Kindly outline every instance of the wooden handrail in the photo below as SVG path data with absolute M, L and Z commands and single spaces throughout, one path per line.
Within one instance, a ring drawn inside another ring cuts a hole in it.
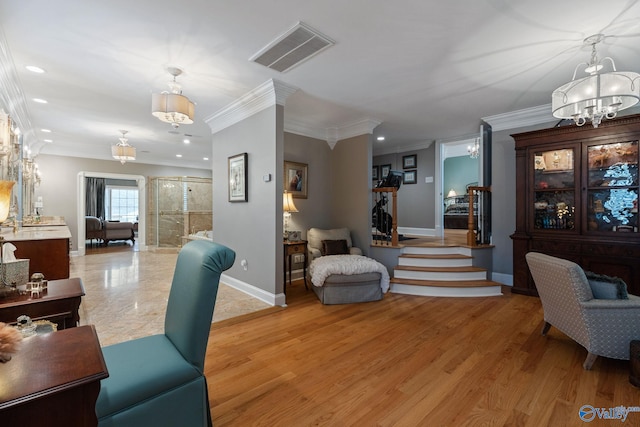
M 478 246 L 479 240 L 478 225 L 476 219 L 477 215 L 474 211 L 475 200 L 480 201 L 482 193 L 491 191 L 491 186 L 471 186 L 467 188 L 468 192 L 469 207 L 468 211 L 468 220 L 467 243 L 468 246 Z M 476 198 L 476 191 L 478 196 Z

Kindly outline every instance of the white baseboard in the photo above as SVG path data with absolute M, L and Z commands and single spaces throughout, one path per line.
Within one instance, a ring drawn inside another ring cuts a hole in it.
M 404 234 L 420 236 L 435 236 L 435 229 L 420 228 L 410 227 L 398 227 L 397 230 L 399 234 Z
M 247 294 L 264 302 L 273 306 L 286 306 L 286 301 L 284 293 L 277 294 L 273 294 L 229 276 L 225 274 L 222 274 L 220 280 L 223 283 Z

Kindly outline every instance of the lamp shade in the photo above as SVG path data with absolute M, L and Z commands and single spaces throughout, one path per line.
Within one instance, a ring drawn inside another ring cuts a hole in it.
M 452 188 L 448 193 L 447 197 L 453 197 L 457 196 L 457 195 L 456 191 Z
M 0 180 L 0 223 L 5 221 L 8 217 L 10 208 L 11 200 L 12 189 L 15 183 L 14 181 Z
M 298 210 L 294 204 L 293 200 L 292 195 L 291 193 L 285 192 L 283 195 L 283 211 L 291 213 L 292 212 L 298 212 Z
M 119 144 L 111 146 L 111 149 L 113 158 L 120 161 L 123 165 L 127 161 L 132 161 L 136 159 L 136 151 L 135 147 L 128 145 L 124 145 Z
M 192 124 L 194 115 L 195 105 L 186 96 L 176 93 L 163 93 L 155 94 L 152 94 L 152 115 L 164 122 L 171 123 L 172 125 L 187 124 Z

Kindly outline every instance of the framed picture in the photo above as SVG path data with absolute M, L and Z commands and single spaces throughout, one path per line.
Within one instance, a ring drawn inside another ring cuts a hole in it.
M 308 180 L 308 164 L 285 161 L 284 164 L 284 189 L 291 193 L 293 198 L 307 198 Z
M 391 164 L 385 164 L 387 165 L 382 165 L 380 171 L 380 179 L 385 179 L 391 170 Z
M 372 169 L 372 180 L 376 180 L 375 181 L 379 180 L 379 175 L 380 167 L 378 166 L 373 166 Z
M 403 159 L 403 169 L 407 169 L 416 168 L 417 166 L 417 155 L 413 154 L 415 155 L 411 155 L 403 156 L 402 161 Z
M 228 188 L 229 202 L 247 202 L 248 200 L 247 184 L 248 178 L 248 167 L 247 163 L 248 157 L 247 153 L 242 153 L 228 158 L 229 190 Z
M 409 170 L 411 171 L 406 171 L 404 172 L 404 176 L 403 183 L 406 184 L 416 184 L 417 180 L 417 171 L 415 170 Z

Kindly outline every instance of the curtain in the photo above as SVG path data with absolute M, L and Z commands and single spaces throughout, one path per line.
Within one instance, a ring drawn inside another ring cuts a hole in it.
M 105 203 L 104 205 L 105 197 L 105 178 L 86 177 L 85 207 L 85 215 L 90 216 L 94 216 L 103 219 L 105 218 Z

